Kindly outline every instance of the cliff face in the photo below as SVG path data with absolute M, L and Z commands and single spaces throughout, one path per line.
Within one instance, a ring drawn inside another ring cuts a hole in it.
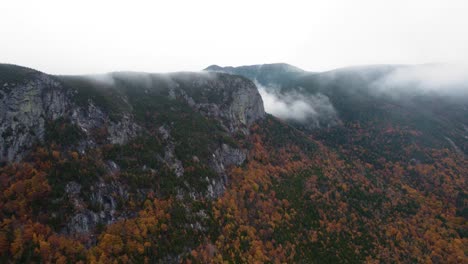
M 464 226 L 468 210 L 467 176 L 468 100 L 459 96 L 455 102 L 431 95 L 410 97 L 395 104 L 386 96 L 379 98 L 367 92 L 360 76 L 350 72 L 309 75 L 293 86 L 282 86 L 283 91 L 306 96 L 318 92 L 328 96 L 340 115 L 343 126 L 314 130 L 264 114 L 260 99 L 254 85 L 243 77 L 218 73 L 177 73 L 171 74 L 115 73 L 98 76 L 51 76 L 28 69 L 0 64 L 1 127 L 3 160 L 0 165 L 0 263 L 110 262 L 151 263 L 271 262 L 300 263 L 431 262 L 464 263 L 467 240 Z
M 66 82 L 62 82 L 63 77 L 57 77 L 31 70 L 10 65 L 6 65 L 2 67 L 14 67 L 16 71 L 29 71 L 28 77 L 11 80 L 0 78 L 0 161 L 8 162 L 21 160 L 31 147 L 36 143 L 44 141 L 47 122 L 62 118 L 66 119 L 77 125 L 88 137 L 84 144 L 94 146 L 96 143 L 92 136 L 93 132 L 103 127 L 107 129 L 106 143 L 117 144 L 123 144 L 136 137 L 141 127 L 134 119 L 133 105 L 121 112 L 117 119 L 112 117 L 107 105 L 103 105 L 96 101 L 94 94 L 90 94 L 89 98 L 81 99 L 84 103 L 74 100 L 78 93 L 83 93 L 79 87 L 75 87 Z M 248 127 L 254 122 L 264 117 L 263 103 L 254 84 L 245 78 L 220 74 L 203 74 L 181 73 L 168 75 L 158 75 L 142 74 L 143 79 L 152 78 L 160 81 L 164 80 L 160 86 L 137 83 L 131 85 L 140 86 L 141 90 L 154 89 L 167 90 L 167 94 L 160 94 L 171 99 L 182 99 L 194 110 L 209 118 L 217 120 L 225 129 L 231 133 L 241 132 L 248 133 Z M 87 81 L 99 93 L 99 81 L 94 80 L 90 77 L 75 77 Z M 120 74 L 104 77 L 122 80 L 128 76 Z M 120 100 L 128 103 L 129 95 L 123 94 Z M 117 92 L 123 88 L 110 85 Z
M 265 116 L 263 102 L 254 84 L 249 80 L 243 77 L 217 73 L 204 73 L 200 74 L 181 74 L 173 76 L 173 80 L 176 84 L 170 88 L 172 95 L 179 94 L 190 105 L 205 116 L 219 120 L 227 130 L 233 133 L 240 131 L 243 133 L 248 133 L 248 128 L 251 124 Z
M 91 98 L 88 105 L 83 107 L 75 104 L 72 99 L 76 90 L 66 89 L 56 78 L 37 72 L 32 78 L 23 82 L 2 82 L 0 113 L 0 135 L 0 161 L 20 161 L 34 144 L 43 142 L 46 132 L 47 123 L 62 118 L 69 120 L 78 126 L 82 132 L 89 136 L 92 130 L 105 126 L 109 129 L 108 142 L 122 144 L 135 135 L 138 129 L 138 125 L 132 122 L 131 112 L 116 122 L 112 122 L 104 110 L 96 107 Z
M 47 120 L 54 120 L 64 115 L 70 108 L 69 93 L 63 89 L 57 81 L 44 74 L 36 72 L 32 79 L 23 81 L 13 82 L 9 81 L 0 82 L 0 123 L 0 161 L 19 161 L 33 144 L 44 139 Z
M 189 197 L 193 199 L 218 197 L 224 192 L 228 183 L 227 169 L 231 166 L 240 166 L 247 158 L 247 150 L 237 145 L 235 137 L 248 134 L 250 125 L 265 116 L 262 100 L 254 84 L 246 78 L 218 73 L 177 73 L 171 74 L 115 73 L 98 76 L 53 76 L 25 68 L 9 65 L 0 65 L 0 159 L 2 163 L 18 162 L 32 154 L 38 145 L 51 152 L 63 153 L 53 166 L 50 173 L 59 176 L 51 181 L 56 196 L 54 202 L 60 208 L 72 208 L 66 212 L 61 209 L 49 212 L 54 220 L 60 224 L 60 232 L 71 234 L 93 233 L 97 226 L 105 225 L 133 215 L 133 211 L 128 208 L 128 201 L 143 202 L 150 193 L 157 196 L 164 196 L 170 193 L 182 198 Z M 85 160 L 87 169 L 83 171 L 75 167 L 72 172 L 67 170 Z M 71 161 L 67 153 L 78 153 L 78 163 Z

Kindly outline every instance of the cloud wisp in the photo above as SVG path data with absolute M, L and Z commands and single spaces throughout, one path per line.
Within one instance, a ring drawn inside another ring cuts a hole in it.
M 263 100 L 265 111 L 281 119 L 298 122 L 306 125 L 316 127 L 335 125 L 339 120 L 335 109 L 327 96 L 319 93 L 314 95 L 305 95 L 295 92 L 281 93 L 276 89 L 263 86 L 256 82 L 258 90 Z
M 412 89 L 417 89 L 428 92 L 436 92 L 444 94 L 451 94 L 468 93 L 468 64 L 423 64 L 425 65 L 405 66 L 399 67 L 375 81 L 373 84 L 379 91 L 390 92 Z

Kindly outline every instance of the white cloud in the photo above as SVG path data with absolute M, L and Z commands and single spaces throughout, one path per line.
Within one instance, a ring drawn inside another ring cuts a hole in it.
M 336 124 L 338 120 L 337 114 L 328 97 L 320 93 L 313 95 L 305 95 L 294 92 L 284 93 L 279 94 L 278 89 L 265 87 L 256 82 L 257 87 L 263 100 L 265 111 L 281 119 L 287 120 L 291 120 L 306 124 L 313 127 L 327 126 Z
M 388 92 L 401 90 L 404 89 L 418 89 L 428 91 L 435 91 L 443 93 L 447 93 L 468 92 L 468 65 L 464 64 L 425 64 L 427 65 L 404 66 L 399 67 L 383 77 L 377 80 L 374 84 L 379 90 Z

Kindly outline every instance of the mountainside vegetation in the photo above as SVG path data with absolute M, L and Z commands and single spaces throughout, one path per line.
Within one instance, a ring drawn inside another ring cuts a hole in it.
M 376 92 L 372 85 L 395 66 L 385 66 L 369 69 L 348 69 L 336 72 L 310 73 L 286 64 L 264 66 L 227 67 L 211 66 L 205 70 L 215 72 L 159 74 L 121 72 L 95 76 L 53 76 L 12 65 L 0 65 L 0 100 L 5 106 L 0 114 L 1 153 L 0 176 L 0 262 L 5 263 L 467 263 L 468 191 L 466 180 L 468 175 L 468 100 L 433 92 L 419 91 L 395 97 Z M 280 98 L 292 95 L 304 102 L 319 93 L 328 98 L 340 122 L 312 124 L 313 116 L 304 120 L 280 119 L 264 112 L 263 103 L 254 81 Z

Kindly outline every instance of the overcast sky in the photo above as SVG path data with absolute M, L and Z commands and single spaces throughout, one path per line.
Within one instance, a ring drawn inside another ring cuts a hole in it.
M 39 1 L 1 0 L 0 5 L 0 62 L 24 65 L 49 73 L 66 74 L 94 73 L 121 70 L 160 72 L 187 70 L 200 70 L 211 64 L 235 66 L 279 62 L 286 62 L 308 70 L 318 71 L 353 65 L 390 63 L 395 64 L 414 64 L 434 62 L 468 62 L 468 0 L 382 0 L 266 1 L 243 0 L 229 1 L 216 0 L 168 1 L 98 1 L 94 0 L 62 1 L 43 0 Z

